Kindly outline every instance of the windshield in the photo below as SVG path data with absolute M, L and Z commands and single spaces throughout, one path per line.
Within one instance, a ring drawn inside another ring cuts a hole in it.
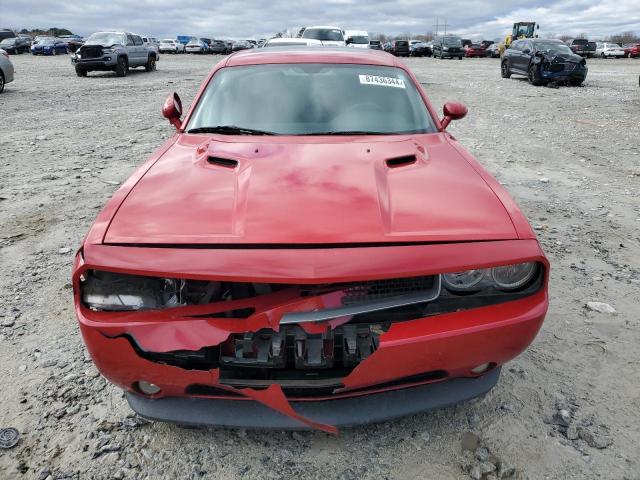
M 52 39 L 44 39 L 40 41 L 39 44 L 44 45 L 52 45 L 54 44 L 54 40 Z
M 323 41 L 345 41 L 341 29 L 311 28 L 304 31 L 302 38 L 308 38 L 315 39 Z
M 114 33 L 110 32 L 99 32 L 93 34 L 87 39 L 86 44 L 101 44 L 103 45 L 126 44 L 123 34 Z
M 565 53 L 572 54 L 572 50 L 566 45 L 562 43 L 558 42 L 546 42 L 542 41 L 540 42 L 536 42 L 535 47 L 536 51 Z
M 454 37 L 444 37 L 443 40 L 443 44 L 449 46 L 460 47 L 462 46 L 462 42 L 460 38 Z
M 574 39 L 573 42 L 574 45 L 586 45 L 588 42 L 588 40 L 584 39 Z
M 346 134 L 350 132 L 380 134 L 422 133 L 436 132 L 434 124 L 425 104 L 408 75 L 400 68 L 362 65 L 303 64 L 284 64 L 280 65 L 258 65 L 224 68 L 216 73 L 196 107 L 186 131 L 221 126 L 262 131 L 282 135 Z
M 353 44 L 368 44 L 369 42 L 368 37 L 364 36 L 352 36 L 351 39 Z

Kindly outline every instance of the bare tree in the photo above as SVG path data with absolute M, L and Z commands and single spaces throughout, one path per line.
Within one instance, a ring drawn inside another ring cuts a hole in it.
M 564 34 L 561 35 L 559 35 L 556 37 L 557 39 L 563 41 L 561 42 L 566 42 L 574 37 Z
M 623 32 L 619 34 L 610 36 L 607 40 L 613 43 L 617 43 L 621 45 L 632 43 L 636 43 L 640 41 L 640 38 L 636 32 L 630 31 L 626 31 L 628 32 Z

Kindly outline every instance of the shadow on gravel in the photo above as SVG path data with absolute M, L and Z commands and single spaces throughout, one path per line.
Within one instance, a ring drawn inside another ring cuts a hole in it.
M 117 77 L 116 72 L 88 72 L 87 78 L 126 78 L 130 76 L 136 76 L 142 74 L 148 74 L 154 72 L 146 72 L 143 68 L 138 70 L 129 70 L 126 77 Z

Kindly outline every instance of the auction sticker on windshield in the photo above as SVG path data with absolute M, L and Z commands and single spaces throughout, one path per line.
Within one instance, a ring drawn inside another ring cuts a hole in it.
M 392 77 L 388 77 L 369 75 L 359 75 L 360 83 L 366 85 L 375 85 L 392 87 L 405 89 L 405 84 L 403 79 Z

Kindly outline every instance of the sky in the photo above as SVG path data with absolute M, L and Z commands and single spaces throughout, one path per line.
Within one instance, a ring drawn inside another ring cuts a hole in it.
M 119 30 L 157 37 L 174 37 L 178 35 L 192 35 L 216 38 L 267 38 L 284 29 L 315 25 L 334 25 L 342 28 L 397 35 L 406 33 L 419 34 L 434 31 L 436 22 L 449 24 L 446 31 L 474 39 L 496 39 L 505 36 L 515 21 L 537 21 L 540 25 L 539 36 L 572 35 L 586 34 L 592 40 L 627 31 L 640 32 L 639 0 L 540 0 L 536 2 L 519 0 L 460 1 L 446 0 L 331 0 L 317 1 L 267 0 L 228 0 L 224 2 L 197 0 L 111 0 L 107 2 L 64 0 L 22 0 L 13 2 L 0 0 L 0 28 L 22 29 L 62 27 L 84 36 L 100 30 Z

